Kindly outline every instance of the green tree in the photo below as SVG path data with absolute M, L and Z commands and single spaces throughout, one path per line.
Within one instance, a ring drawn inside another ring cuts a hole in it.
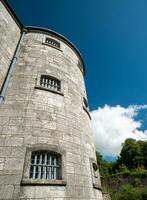
M 147 141 L 139 141 L 138 143 L 140 144 L 143 158 L 143 164 L 146 169 L 147 169 Z
M 103 159 L 102 155 L 98 152 L 96 152 L 97 163 L 98 163 L 100 174 L 103 176 L 107 176 L 109 174 L 109 170 L 108 169 L 109 163 L 105 160 Z
M 133 169 L 142 165 L 143 165 L 143 154 L 141 148 L 141 144 L 140 146 L 139 142 L 135 142 L 137 141 L 131 138 L 126 139 L 125 141 L 122 145 L 122 149 L 120 155 L 119 161 L 117 161 L 121 164 L 122 164 L 126 165 L 129 169 Z

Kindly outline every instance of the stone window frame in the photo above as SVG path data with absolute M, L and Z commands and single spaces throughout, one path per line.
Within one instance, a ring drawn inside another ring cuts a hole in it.
M 49 36 L 45 36 L 47 37 L 44 37 L 43 43 L 41 44 L 46 45 L 48 46 L 56 49 L 62 52 L 61 47 L 61 43 L 55 39 Z M 58 47 L 47 42 L 47 39 L 49 39 L 54 42 L 58 44 L 60 46 Z
M 100 190 L 102 190 L 101 185 L 99 181 L 100 181 L 99 178 L 98 170 L 99 170 L 96 160 L 92 158 L 89 159 L 90 163 L 90 165 L 92 180 L 93 188 Z
M 36 146 L 30 146 L 26 148 L 26 153 L 25 157 L 24 166 L 23 174 L 21 184 L 22 186 L 29 185 L 41 185 L 62 186 L 66 186 L 67 182 L 66 181 L 66 164 L 65 166 L 66 158 L 66 153 L 63 149 L 58 146 L 52 145 L 40 145 Z M 30 172 L 31 158 L 32 152 L 36 152 L 34 151 L 47 151 L 52 152 L 56 154 L 60 155 L 61 161 L 61 171 L 60 178 L 59 180 L 51 179 L 34 179 L 30 178 Z
M 38 72 L 37 75 L 35 88 L 38 89 L 47 91 L 58 94 L 64 96 L 63 91 L 63 82 L 59 79 L 56 77 L 55 77 L 48 73 L 44 72 Z M 44 87 L 40 85 L 40 79 L 42 75 L 47 76 L 50 78 L 52 78 L 54 80 L 58 80 L 60 83 L 60 91 L 49 88 Z
M 83 96 L 82 98 L 83 106 L 84 111 L 86 112 L 90 119 L 91 121 L 91 117 L 89 111 L 89 107 L 88 103 L 87 98 Z

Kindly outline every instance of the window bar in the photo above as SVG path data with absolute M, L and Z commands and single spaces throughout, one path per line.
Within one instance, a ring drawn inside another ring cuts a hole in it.
M 49 79 L 47 79 L 47 88 L 49 88 Z
M 51 179 L 54 179 L 53 175 L 54 176 L 53 170 L 53 166 L 51 166 Z
M 44 88 L 44 78 L 42 78 L 42 85 Z
M 42 179 L 44 179 L 44 165 L 43 167 L 44 161 L 44 154 L 42 154 Z
M 52 179 L 54 179 L 54 157 L 52 155 L 52 168 L 51 166 L 52 170 Z
M 46 168 L 47 172 L 47 176 L 46 179 L 49 179 L 49 154 L 47 154 L 47 168 L 46 166 L 47 170 Z
M 54 80 L 52 80 L 52 89 L 54 89 Z
M 51 87 L 51 79 L 49 79 L 49 90 Z
M 52 165 L 51 161 L 52 163 L 51 157 L 50 155 L 49 159 L 50 158 L 49 166 L 50 164 L 49 171 L 49 179 L 51 179 L 51 163 Z
M 42 154 L 40 154 L 39 158 L 40 156 L 39 160 L 39 164 L 40 166 L 39 167 L 38 178 L 41 179 L 41 170 L 42 166 L 41 168 L 42 160 Z
M 45 168 L 44 166 L 45 170 L 45 174 L 44 175 L 46 180 L 47 176 L 47 154 L 45 154 Z
M 60 91 L 60 83 L 58 81 L 57 86 L 57 90 Z
M 47 84 L 46 78 L 44 78 L 44 85 L 46 88 L 46 82 Z
M 55 168 L 54 166 L 54 175 L 54 179 L 57 179 L 57 168 L 56 168 L 57 166 L 57 161 L 55 157 L 54 158 L 54 165 L 55 167 L 56 166 Z
M 44 78 L 42 76 L 42 85 L 44 88 Z
M 53 81 L 53 88 L 55 91 L 55 85 L 56 81 L 54 79 Z
M 52 87 L 52 80 L 50 78 L 50 90 Z
M 58 89 L 57 88 L 57 82 L 56 80 L 54 87 L 54 88 L 57 92 Z
M 36 167 L 37 159 L 37 155 L 35 155 L 34 163 L 33 174 L 33 179 L 35 179 L 36 175 Z

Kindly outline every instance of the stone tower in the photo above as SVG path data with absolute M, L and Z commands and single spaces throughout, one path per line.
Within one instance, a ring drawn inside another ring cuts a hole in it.
M 96 159 L 89 113 L 84 80 L 85 69 L 83 61 L 78 51 L 71 42 L 57 33 L 43 28 L 29 27 L 24 27 L 6 1 L 0 0 L 0 98 L 0 199 L 3 200 L 96 200 L 102 200 L 101 186 Z

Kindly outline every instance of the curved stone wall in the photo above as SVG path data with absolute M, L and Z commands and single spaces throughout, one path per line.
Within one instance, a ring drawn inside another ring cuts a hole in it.
M 22 199 L 26 200 L 75 200 L 79 199 L 90 200 L 102 200 L 100 178 L 97 169 L 90 118 L 83 75 L 84 74 L 83 63 L 79 54 L 72 44 L 58 34 L 43 29 L 27 28 L 27 32 L 24 37 L 20 45 L 20 49 L 12 77 L 8 84 L 7 92 L 4 100 L 0 107 L 0 199 L 7 200 L 13 199 L 18 200 Z M 31 154 L 35 151 L 43 151 L 54 152 L 60 155 L 60 167 L 61 169 L 60 180 L 42 180 L 30 178 L 30 172 Z M 41 81 L 47 77 L 54 79 L 56 87 L 59 83 L 59 90 L 52 88 L 48 88 L 41 85 Z M 46 42 L 47 37 L 51 43 Z M 43 79 L 40 77 L 46 77 Z

